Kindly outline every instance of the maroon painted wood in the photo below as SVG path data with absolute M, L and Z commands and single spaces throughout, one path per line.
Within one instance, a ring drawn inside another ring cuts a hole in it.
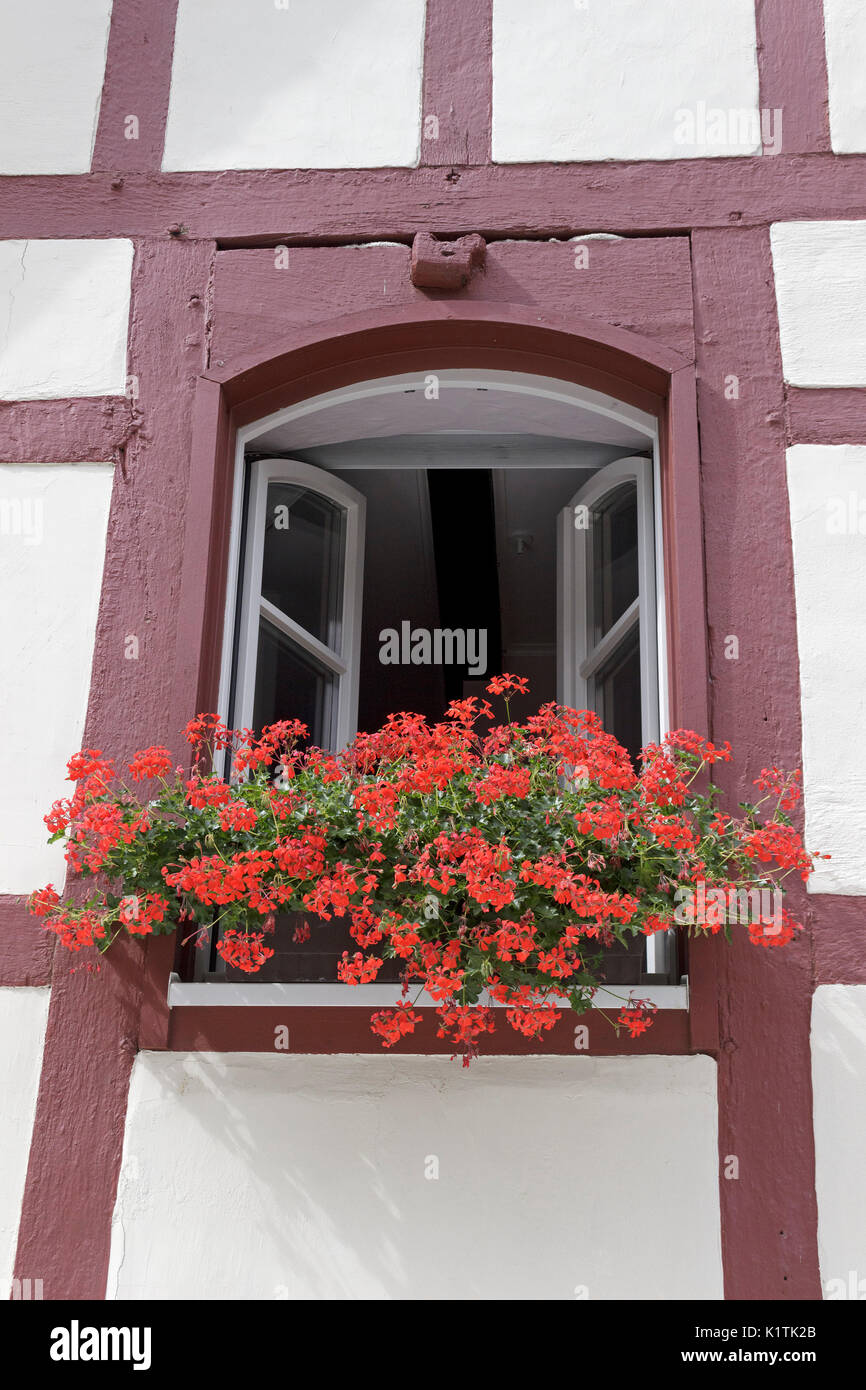
M 145 946 L 145 967 L 143 972 L 142 991 L 138 1032 L 138 1048 L 142 1050 L 159 1050 L 166 1047 L 169 1033 L 170 1011 L 168 1005 L 168 985 L 169 975 L 174 968 L 178 952 L 177 935 L 155 936 L 148 939 Z
M 206 356 L 205 315 L 213 251 L 207 244 L 169 240 L 137 245 L 133 269 L 129 369 L 138 379 L 142 427 L 129 443 L 124 472 L 116 469 L 110 514 L 85 742 L 123 757 L 150 743 L 164 743 L 182 759 L 188 751 L 180 733 L 196 700 L 196 681 L 183 688 L 174 673 L 179 595 L 185 560 L 183 540 L 189 511 L 190 455 L 193 399 Z M 129 635 L 139 638 L 139 658 L 131 660 L 124 656 Z
M 430 166 L 467 166 L 485 164 L 490 158 L 492 114 L 492 0 L 462 0 L 458 6 L 450 0 L 427 0 L 423 81 L 421 163 Z
M 828 76 L 824 36 L 823 0 L 756 0 L 756 17 L 760 90 L 759 104 L 762 110 L 782 110 L 782 150 L 784 154 L 801 154 L 830 151 Z
M 808 910 L 814 926 L 812 934 L 813 940 L 815 984 L 838 984 L 861 985 L 866 984 L 866 952 L 863 945 L 866 940 L 866 897 L 815 895 L 808 898 Z
M 866 440 L 866 388 L 796 388 L 788 386 L 787 393 L 788 439 L 790 443 L 841 444 L 863 444 Z
M 110 1248 L 110 1225 L 120 1167 L 130 1073 L 137 1048 L 144 952 L 140 942 L 118 941 L 98 974 L 87 973 L 83 957 L 72 961 L 68 953 L 54 971 L 42 1069 L 20 1218 L 15 1268 L 16 1277 L 43 1279 L 45 1299 L 103 1299 Z
M 120 759 L 156 741 L 184 751 L 178 713 L 195 705 L 196 685 L 184 690 L 173 680 L 178 596 L 183 568 L 184 519 L 188 509 L 192 406 L 196 380 L 205 362 L 205 310 L 212 255 L 211 246 L 169 240 L 136 248 L 133 271 L 129 366 L 139 379 L 143 426 L 127 453 L 126 472 L 115 472 L 84 745 L 109 750 Z M 95 952 L 55 962 L 50 1010 L 19 1233 L 16 1267 L 21 1277 L 44 1278 L 45 1298 L 103 1298 L 110 1241 L 110 1223 L 119 1172 L 130 1070 L 139 1042 L 143 1000 L 154 1000 L 167 981 L 145 977 L 145 951 L 141 942 L 118 942 L 95 977 L 82 968 Z M 139 659 L 126 660 L 124 653 L 128 634 L 140 637 Z
M 497 305 L 539 311 L 547 322 L 554 313 L 568 337 L 596 337 L 619 327 L 679 353 L 682 366 L 694 360 L 694 339 L 689 242 L 685 236 L 578 243 L 497 242 L 488 247 L 483 268 L 458 293 L 420 290 L 410 280 L 410 248 L 401 246 L 290 248 L 287 259 L 268 249 L 220 252 L 216 259 L 213 290 L 214 325 L 210 361 L 212 374 L 221 381 L 240 375 L 247 361 L 254 366 L 266 355 L 281 359 L 293 330 L 307 330 L 312 346 L 317 340 L 311 328 L 325 315 L 329 319 L 369 312 L 379 316 L 364 323 L 366 329 L 388 321 L 396 332 L 400 320 L 393 310 L 416 308 L 431 325 L 437 316 L 429 306 L 440 305 L 442 317 L 461 316 L 471 321 L 493 313 Z M 666 390 L 666 376 L 645 376 L 635 382 L 657 393 Z M 656 361 L 665 374 L 676 367 L 673 357 Z M 375 356 L 376 343 L 358 344 L 365 357 Z M 591 354 L 586 352 L 584 366 L 602 366 Z M 272 375 L 275 382 L 283 380 L 278 360 Z M 457 346 L 453 332 L 448 344 Z
M 42 986 L 50 983 L 55 939 L 51 933 L 45 931 L 40 921 L 28 914 L 26 897 L 2 895 L 0 899 L 0 986 Z
M 287 1026 L 291 1053 L 320 1054 L 352 1053 L 382 1055 L 382 1045 L 370 1029 L 370 1010 L 362 1007 L 299 1008 L 186 1006 L 172 1010 L 167 1046 L 175 1050 L 275 1052 L 276 1029 Z M 685 1011 L 659 1011 L 649 1033 L 633 1040 L 622 1030 L 618 1038 L 611 1021 L 616 1011 L 603 1018 L 596 1010 L 580 1016 L 566 1012 L 558 1023 L 540 1040 L 525 1038 L 511 1028 L 500 1010 L 495 1034 L 484 1039 L 483 1055 L 634 1055 L 682 1054 L 689 1051 L 688 1017 Z M 436 1036 L 437 1022 L 434 1009 L 418 1009 L 423 1019 L 414 1034 L 400 1040 L 390 1051 L 406 1055 L 419 1054 L 452 1055 L 454 1045 Z M 588 1031 L 587 1047 L 576 1030 L 584 1026 Z
M 692 227 L 758 226 L 780 220 L 866 218 L 866 155 L 802 155 L 558 165 L 490 165 L 458 170 L 426 167 L 404 170 L 198 172 L 187 174 L 126 174 L 121 188 L 112 187 L 112 174 L 0 177 L 0 238 L 116 236 L 163 237 L 171 226 L 182 226 L 193 239 L 215 239 L 223 246 L 398 240 L 408 244 L 418 230 L 452 237 L 475 230 L 487 239 L 567 237 L 587 231 L 640 235 L 682 233 Z
M 800 766 L 801 736 L 792 556 L 785 469 L 784 395 L 768 230 L 695 232 L 693 248 L 709 637 L 712 736 L 734 742 L 734 773 L 722 766 L 716 779 L 733 803 L 746 798 L 762 765 Z M 720 1018 L 719 1087 L 720 1165 L 731 1154 L 739 1159 L 739 1179 L 720 1178 L 726 1293 L 728 1298 L 820 1298 L 809 1031 L 812 985 L 811 947 L 808 931 L 803 939 L 778 953 L 753 947 L 742 932 L 717 957 Z M 739 660 L 725 659 L 725 638 L 739 636 Z M 740 380 L 739 399 L 728 399 L 725 387 L 732 374 Z M 833 932 L 830 916 L 820 930 Z
M 0 458 L 5 463 L 57 463 L 118 461 L 134 431 L 135 415 L 132 403 L 123 397 L 94 397 L 78 399 L 16 402 L 0 401 Z
M 104 83 L 92 161 L 92 170 L 117 173 L 158 171 L 161 166 L 170 87 L 177 0 L 113 0 Z M 137 138 L 128 138 L 130 116 L 136 117 L 138 126 Z

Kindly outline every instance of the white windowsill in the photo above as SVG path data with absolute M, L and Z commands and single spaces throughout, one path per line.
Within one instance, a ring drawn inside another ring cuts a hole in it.
M 169 983 L 168 1002 L 170 1007 L 217 1006 L 292 1007 L 348 1007 L 371 1008 L 394 1006 L 403 997 L 400 985 L 376 985 L 247 983 L 181 983 L 174 974 Z M 632 992 L 663 1010 L 688 1010 L 688 982 L 686 977 L 677 986 L 620 986 L 597 991 L 597 1006 L 604 1008 L 618 1008 Z M 414 1003 L 418 1007 L 436 1007 L 437 1001 L 423 993 Z M 491 1002 L 482 997 L 481 1003 Z M 505 1007 L 494 1003 L 492 1007 Z

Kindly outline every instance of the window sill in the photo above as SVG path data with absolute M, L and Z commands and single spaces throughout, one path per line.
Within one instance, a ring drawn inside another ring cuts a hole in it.
M 393 1007 L 403 996 L 399 985 L 288 984 L 222 983 L 208 982 L 182 983 L 175 974 L 169 980 L 168 1003 L 170 1009 L 196 1007 L 262 1007 L 357 1008 L 361 1009 Z M 686 976 L 680 985 L 618 986 L 609 990 L 598 990 L 597 1007 L 604 1009 L 617 1008 L 632 992 L 654 1004 L 660 1010 L 689 1010 L 688 980 Z M 414 1003 L 416 1007 L 435 1008 L 437 1002 L 424 992 Z M 491 1007 L 501 1008 L 505 1006 L 495 1003 Z

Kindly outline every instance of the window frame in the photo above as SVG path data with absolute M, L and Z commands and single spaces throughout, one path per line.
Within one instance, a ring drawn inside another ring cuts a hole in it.
M 602 415 L 647 425 L 642 432 L 654 445 L 656 517 L 665 521 L 656 531 L 659 582 L 660 708 L 688 727 L 709 728 L 709 661 L 705 579 L 702 570 L 701 481 L 694 359 L 639 332 L 612 327 L 599 317 L 561 316 L 516 304 L 452 303 L 445 321 L 437 304 L 418 303 L 405 310 L 369 310 L 333 324 L 306 326 L 286 332 L 279 352 L 264 349 L 239 363 L 220 363 L 197 382 L 188 514 L 175 674 L 175 707 L 181 721 L 190 708 L 214 708 L 227 717 L 231 672 L 224 663 L 232 648 L 221 638 L 234 630 L 245 450 L 278 422 L 310 416 L 329 402 L 345 403 L 422 382 L 439 359 L 450 365 L 441 372 L 517 382 L 533 395 L 602 402 Z M 286 1008 L 218 1008 L 220 987 L 198 986 L 196 1004 L 172 1009 L 167 987 L 177 986 L 178 945 L 168 935 L 147 941 L 147 990 L 139 1030 L 140 1048 L 272 1051 L 274 1024 L 286 1022 Z M 688 1002 L 663 1009 L 650 1037 L 626 1042 L 588 1012 L 589 1051 L 597 1054 L 714 1052 L 718 1048 L 716 941 L 695 940 L 688 944 Z M 364 1001 L 342 1009 L 290 1008 L 294 1052 L 373 1052 Z M 398 1052 L 442 1054 L 450 1049 L 426 1022 L 419 1036 L 400 1045 Z M 544 1054 L 573 1054 L 573 1020 L 565 1018 L 545 1041 Z M 537 1051 L 539 1045 L 504 1031 L 497 1054 Z M 317 354 L 314 374 L 309 354 Z
M 659 588 L 656 571 L 656 527 L 653 460 L 640 456 L 631 456 L 613 461 L 591 476 L 558 517 L 557 634 L 559 702 L 576 709 L 593 708 L 589 687 L 592 677 L 617 650 L 635 626 L 639 626 L 640 654 L 642 743 L 659 740 L 661 732 L 659 673 L 658 610 Z M 575 526 L 574 509 L 586 505 L 592 519 L 594 506 L 628 482 L 634 484 L 637 496 L 638 524 L 638 597 L 594 646 L 590 638 L 594 600 L 592 589 L 593 521 L 586 529 Z
M 239 582 L 238 605 L 238 634 L 232 659 L 234 674 L 231 721 L 241 727 L 252 727 L 257 670 L 260 621 L 264 618 L 337 677 L 337 706 L 333 724 L 336 748 L 344 748 L 356 731 L 360 658 L 360 642 L 363 595 L 366 498 L 346 483 L 317 467 L 295 459 L 263 458 L 251 462 L 249 491 L 244 529 L 244 563 Z M 262 596 L 265 518 L 269 487 L 274 481 L 311 490 L 341 508 L 345 516 L 339 652 L 329 647 Z
M 694 559 L 699 550 L 700 485 L 694 365 L 648 339 L 605 328 L 593 320 L 526 320 L 525 314 L 508 306 L 487 323 L 470 304 L 460 316 L 471 322 L 472 342 L 445 356 L 453 364 L 437 374 L 442 380 L 457 373 L 471 386 L 506 381 L 527 394 L 589 405 L 603 416 L 637 425 L 653 450 L 657 567 L 660 706 L 666 728 L 668 690 L 676 706 L 676 717 L 697 727 L 708 725 L 705 587 L 693 581 Z M 424 322 L 422 338 L 414 320 L 404 329 L 374 316 L 373 339 L 365 340 L 367 360 L 386 369 L 359 379 L 355 341 L 350 334 L 351 365 L 340 362 L 345 345 L 340 334 L 327 341 L 328 369 L 318 374 L 319 394 L 311 395 L 305 352 L 321 335 L 301 335 L 299 352 L 279 359 L 284 385 L 273 389 L 273 364 L 262 358 L 261 374 L 268 389 L 256 397 L 248 373 L 235 380 L 230 369 L 201 384 L 196 450 L 204 480 L 217 485 L 210 473 L 214 448 L 222 469 L 213 498 L 211 565 L 212 596 L 201 634 L 214 645 L 202 650 L 199 697 L 226 714 L 231 675 L 224 662 L 231 649 L 219 636 L 234 631 L 240 539 L 238 525 L 244 488 L 246 450 L 278 423 L 309 417 L 331 403 L 343 404 L 395 390 L 419 389 L 436 362 L 437 325 Z M 171 965 L 174 952 L 169 937 L 150 943 L 148 971 L 163 999 L 147 1009 L 143 1032 L 153 1046 L 272 1050 L 271 1020 L 286 1017 L 285 1007 L 212 1007 L 230 1003 L 221 986 L 199 985 L 183 1007 L 171 1008 L 181 984 Z M 591 1051 L 685 1051 L 717 1046 L 714 975 L 707 942 L 689 943 L 689 974 L 675 989 L 678 999 L 659 1001 L 662 1012 L 649 1047 L 610 1038 L 606 1021 L 597 1035 L 590 1012 Z M 311 1052 L 370 1051 L 367 1004 L 356 989 L 346 1008 L 289 1007 L 297 1036 L 292 1049 Z M 402 334 L 399 353 L 377 359 L 372 345 L 376 332 Z M 564 1019 L 543 1050 L 553 1053 L 571 1052 L 571 1020 Z M 424 1036 L 399 1047 L 401 1052 L 440 1053 L 448 1049 L 424 1028 Z M 505 1053 L 537 1050 L 523 1040 L 504 1036 L 496 1051 Z M 554 347 L 543 357 L 526 335 L 547 335 Z M 665 603 L 665 571 L 670 565 L 674 603 Z M 607 374 L 596 367 L 600 341 L 609 357 Z M 503 356 L 503 366 L 477 368 L 476 349 L 488 364 Z M 692 658 L 682 666 L 677 658 L 687 641 Z M 446 324 L 439 336 L 448 341 L 453 328 Z M 192 526 L 189 540 L 198 541 L 200 528 Z M 512 337 L 520 350 L 507 352 Z M 563 369 L 549 376 L 551 364 Z

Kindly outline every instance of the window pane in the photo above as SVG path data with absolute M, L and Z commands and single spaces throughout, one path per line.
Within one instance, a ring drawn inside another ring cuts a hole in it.
M 638 596 L 638 512 L 636 487 L 630 482 L 605 498 L 599 509 L 594 510 L 591 537 L 592 567 L 594 645 L 604 636 Z
M 335 724 L 337 704 L 337 677 L 322 667 L 265 619 L 260 619 L 253 723 L 256 730 L 283 718 L 298 718 L 309 726 L 311 742 L 323 747 L 331 746 L 335 740 Z
M 344 562 L 345 512 L 333 502 L 299 486 L 274 481 L 268 486 L 262 578 L 262 595 L 339 655 L 341 638 L 341 614 Z
M 595 706 L 603 721 L 605 729 L 616 737 L 636 762 L 641 746 L 641 700 L 639 627 L 637 623 L 594 678 Z

